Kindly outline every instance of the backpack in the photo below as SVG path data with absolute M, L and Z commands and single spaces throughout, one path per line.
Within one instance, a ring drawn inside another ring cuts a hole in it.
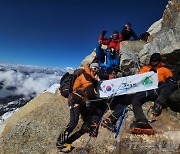
M 60 81 L 60 88 L 59 88 L 61 95 L 65 97 L 66 99 L 71 92 L 72 94 L 73 88 L 74 83 L 76 79 L 76 78 L 85 72 L 84 69 L 78 69 L 76 70 L 75 70 L 73 74 L 71 74 L 68 72 L 63 75 Z

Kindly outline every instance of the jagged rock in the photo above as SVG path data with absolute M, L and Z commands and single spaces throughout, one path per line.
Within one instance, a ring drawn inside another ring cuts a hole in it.
M 156 52 L 161 53 L 165 58 L 170 56 L 171 58 L 171 55 L 177 59 L 178 59 L 179 62 L 180 56 L 176 53 L 179 51 L 180 47 L 180 1 L 178 0 L 170 0 L 168 3 L 164 12 L 162 20 L 161 19 L 158 23 L 158 26 L 150 26 L 152 27 L 148 30 L 151 31 L 157 31 L 157 32 L 153 34 L 153 37 L 151 41 L 146 45 L 144 47 L 140 52 L 139 56 L 142 63 L 146 64 L 150 55 Z M 171 65 L 167 63 L 169 62 L 164 62 L 168 65 Z
M 147 43 L 144 41 L 124 41 L 122 42 L 121 43 L 121 48 L 120 52 L 122 53 L 120 67 L 122 71 L 123 72 L 127 75 L 131 75 L 137 73 L 139 65 L 139 59 L 138 55 L 139 53 L 143 48 L 143 46 Z M 128 73 L 128 74 L 125 73 L 129 72 Z
M 95 53 L 96 49 L 94 49 L 92 53 L 86 57 L 85 58 L 82 62 L 81 61 L 80 67 L 83 67 L 88 64 L 92 62 L 96 55 L 96 51 Z
M 68 120 L 67 118 L 69 113 L 67 112 L 68 110 L 66 100 L 61 96 L 57 94 L 55 95 L 48 93 L 44 93 L 31 101 L 26 105 L 18 111 L 14 113 L 14 115 L 1 124 L 2 132 L 1 130 L 0 147 L 0 151 L 3 153 L 41 153 L 49 151 L 50 148 L 57 150 L 55 146 L 55 142 L 58 134 L 64 127 L 67 124 Z
M 180 117 L 179 113 L 176 113 L 169 110 L 168 111 L 164 110 L 163 110 L 162 114 L 157 118 L 157 121 L 153 122 L 151 125 L 155 131 L 155 135 L 134 135 L 129 133 L 129 125 L 132 121 L 133 117 L 133 113 L 129 113 L 127 118 L 126 118 L 121 130 L 122 131 L 120 135 L 120 140 L 118 143 L 118 147 L 116 151 L 117 154 L 120 153 L 138 153 L 143 154 L 147 153 L 150 154 L 159 153 L 157 154 L 163 153 L 167 154 L 172 153 L 170 154 L 175 154 L 180 152 L 180 132 L 179 128 L 180 122 L 179 123 Z
M 57 89 L 56 94 L 52 94 L 47 92 L 37 97 L 31 101 L 26 105 L 19 110 L 15 114 L 0 125 L 1 130 L 0 135 L 1 133 L 0 142 L 0 151 L 4 154 L 9 153 L 13 154 L 14 153 L 18 154 L 19 153 L 51 153 L 53 154 L 60 153 L 58 149 L 56 148 L 55 144 L 59 134 L 65 127 L 68 123 L 69 117 L 69 111 L 66 99 L 61 96 Z M 108 153 L 111 149 L 114 139 L 113 134 L 109 133 L 107 129 L 103 129 L 99 133 L 99 137 L 96 139 L 93 138 L 86 149 L 85 149 L 84 153 Z M 89 134 L 85 134 L 80 138 L 72 144 L 76 147 L 72 153 L 81 153 L 85 145 L 89 138 Z M 80 118 L 80 123 L 75 130 L 76 131 L 81 128 L 82 121 Z M 104 137 L 105 133 L 107 135 Z
M 45 93 L 37 97 L 31 101 L 25 106 L 18 111 L 11 117 L 2 124 L 2 135 L 0 139 L 0 149 L 1 153 L 44 153 L 48 153 L 53 154 L 60 153 L 55 145 L 57 138 L 59 134 L 65 127 L 68 122 L 69 116 L 69 110 L 67 106 L 66 99 L 61 96 L 57 90 L 55 94 Z M 156 132 L 155 136 L 140 135 L 136 136 L 129 133 L 129 125 L 134 119 L 132 111 L 129 111 L 126 115 L 125 119 L 121 128 L 120 134 L 117 145 L 115 150 L 113 146 L 116 140 L 114 138 L 114 134 L 110 132 L 104 128 L 100 127 L 99 134 L 97 138 L 92 138 L 85 149 L 85 146 L 89 139 L 89 135 L 85 134 L 78 139 L 73 142 L 73 146 L 76 148 L 71 153 L 81 153 L 84 149 L 84 153 L 110 153 L 114 150 L 115 153 L 153 153 L 162 152 L 167 153 L 172 152 L 180 152 L 179 145 L 180 144 L 178 135 L 180 135 L 179 124 L 180 117 L 175 112 L 169 111 L 164 110 L 161 116 L 159 116 L 158 121 L 154 122 L 152 125 Z M 75 131 L 77 131 L 81 126 L 82 122 L 81 118 L 78 126 Z M 106 113 L 109 114 L 110 112 Z
M 139 50 L 140 52 L 142 48 L 143 50 L 143 46 L 147 43 L 144 41 L 124 41 L 122 42 L 121 43 L 121 48 L 120 52 L 122 53 L 121 59 L 121 63 L 122 67 L 124 62 L 125 63 L 124 61 L 131 60 L 138 62 L 138 58 Z
M 146 31 L 149 32 L 150 35 L 152 35 L 156 33 L 160 30 L 161 30 L 162 24 L 162 19 L 159 20 L 152 24 L 148 30 Z

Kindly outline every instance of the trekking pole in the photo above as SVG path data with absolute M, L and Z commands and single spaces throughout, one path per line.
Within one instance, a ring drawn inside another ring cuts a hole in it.
M 123 111 L 123 112 L 119 119 L 119 122 L 116 129 L 115 135 L 115 139 L 116 139 L 119 133 L 121 125 L 122 125 L 123 120 L 125 116 L 127 106 L 125 104 Z

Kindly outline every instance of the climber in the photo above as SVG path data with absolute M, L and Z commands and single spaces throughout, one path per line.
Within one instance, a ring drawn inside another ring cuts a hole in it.
M 121 32 L 122 38 L 123 38 L 122 41 L 129 40 L 130 40 L 131 36 L 136 40 L 138 39 L 137 35 L 136 34 L 132 28 L 131 29 L 132 24 L 130 23 L 129 23 L 125 24 L 125 25 Z
M 84 129 L 86 133 L 88 133 L 94 137 L 97 137 L 98 134 L 99 124 L 103 115 L 108 107 L 107 105 L 108 101 L 107 99 L 102 99 L 104 100 L 98 100 L 91 102 L 91 110 L 92 112 L 91 123 L 85 123 L 87 124 L 83 126 L 83 130 Z M 104 72 L 101 74 L 100 75 L 100 71 L 99 74 L 98 73 L 100 79 L 103 80 L 112 79 L 117 77 L 118 68 L 113 68 L 113 67 L 106 71 L 104 69 L 100 70 Z M 119 111 L 120 110 L 122 105 L 119 105 L 120 100 L 119 102 L 116 98 L 115 102 L 113 98 L 113 103 L 110 104 L 113 104 L 109 106 L 111 106 L 111 109 L 115 109 Z M 118 115 L 120 114 L 119 112 L 114 114 L 116 117 L 117 113 Z
M 106 70 L 108 70 L 110 67 L 119 66 L 120 62 L 120 55 L 121 57 L 120 48 L 120 42 L 122 41 L 122 37 L 119 33 L 118 31 L 114 31 L 112 35 L 112 37 L 108 38 L 104 38 L 104 37 L 107 32 L 107 31 L 104 30 L 100 36 L 99 39 L 98 44 L 96 48 L 96 54 L 98 62 L 100 66 L 101 67 Z M 102 49 L 102 45 L 107 45 L 107 49 Z M 106 64 L 104 64 L 105 60 L 105 55 L 106 57 Z
M 116 128 L 116 123 L 119 118 L 122 114 L 125 103 L 126 105 L 125 99 L 126 95 L 122 95 L 120 96 L 114 96 L 110 99 L 97 100 L 96 102 L 92 102 L 93 113 L 92 115 L 91 122 L 92 120 L 91 125 L 86 125 L 86 127 L 84 127 L 86 130 L 86 132 L 92 132 L 91 134 L 95 137 L 97 136 L 98 132 L 99 124 L 102 118 L 102 117 L 107 109 L 112 110 L 114 111 L 109 115 L 109 117 L 108 118 L 102 121 L 101 125 L 109 130 L 113 132 L 115 132 Z M 119 69 L 115 67 L 111 67 L 106 73 L 99 74 L 100 79 L 102 80 L 113 79 L 119 77 L 118 75 Z
M 133 110 L 136 119 L 137 120 L 130 125 L 130 129 L 131 133 L 142 134 L 154 134 L 154 130 L 152 128 L 149 124 L 147 119 L 144 114 L 142 109 L 142 105 L 146 102 L 150 101 L 154 101 L 157 99 L 158 95 L 160 92 L 164 82 L 170 77 L 172 77 L 172 72 L 167 68 L 163 66 L 161 55 L 159 53 L 155 53 L 151 55 L 149 65 L 142 67 L 139 73 L 143 73 L 151 71 L 158 74 L 158 81 L 159 81 L 158 85 L 158 89 L 150 90 L 137 93 L 136 94 L 133 98 L 132 102 Z
M 180 63 L 177 63 L 175 67 L 175 72 L 174 72 L 172 77 L 167 78 L 165 83 L 161 86 L 161 90 L 159 96 L 158 94 L 158 98 L 155 101 L 151 111 L 154 116 L 159 116 L 161 113 L 163 108 L 167 108 L 168 106 L 173 108 L 174 105 L 176 105 L 176 103 L 172 104 L 177 100 L 174 100 L 170 97 L 173 97 L 174 91 L 177 90 L 178 92 L 178 85 L 180 81 Z M 176 93 L 175 93 L 176 95 L 178 94 Z M 177 111 L 179 110 L 177 109 L 176 109 Z
M 127 102 L 127 99 L 125 99 L 129 96 L 127 95 L 122 95 L 118 96 L 114 96 L 111 102 L 108 102 L 107 105 L 108 109 L 113 110 L 110 115 L 106 119 L 102 121 L 101 125 L 105 128 L 106 128 L 111 131 L 114 132 L 115 132 L 116 128 L 116 123 L 121 115 L 122 115 L 123 109 L 125 104 L 126 106 Z M 115 68 L 110 68 L 108 71 L 108 78 L 111 79 L 117 78 L 118 74 L 118 72 L 119 70 Z
M 89 65 L 91 66 L 86 65 L 84 68 L 85 72 L 78 77 L 76 79 L 73 86 L 73 92 L 69 94 L 68 99 L 68 104 L 70 108 L 70 120 L 68 125 L 67 125 L 65 130 L 61 133 L 60 134 L 57 140 L 56 145 L 57 147 L 62 148 L 66 143 L 69 136 L 69 135 L 77 125 L 79 120 L 79 115 L 81 114 L 82 117 L 85 122 L 87 115 L 85 115 L 89 112 L 86 106 L 86 101 L 91 99 L 95 99 L 96 98 L 96 94 L 94 89 L 95 87 L 97 74 L 99 70 L 99 64 L 97 63 L 93 63 Z
M 123 110 L 124 106 L 126 103 L 126 96 L 128 95 L 122 95 L 118 96 L 114 96 L 113 100 L 112 101 L 109 105 L 109 109 L 114 111 L 106 118 L 106 119 L 102 121 L 101 125 L 105 128 L 106 128 L 111 131 L 114 132 L 115 132 L 116 128 L 116 123 L 121 115 L 122 115 Z

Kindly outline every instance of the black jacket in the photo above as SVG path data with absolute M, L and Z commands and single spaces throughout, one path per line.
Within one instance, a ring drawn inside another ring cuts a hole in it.
M 121 32 L 123 39 L 123 41 L 128 40 L 130 40 L 131 35 L 134 39 L 138 39 L 138 38 L 136 34 L 133 30 L 134 29 L 130 29 L 130 31 L 129 31 L 124 28 L 123 29 Z

